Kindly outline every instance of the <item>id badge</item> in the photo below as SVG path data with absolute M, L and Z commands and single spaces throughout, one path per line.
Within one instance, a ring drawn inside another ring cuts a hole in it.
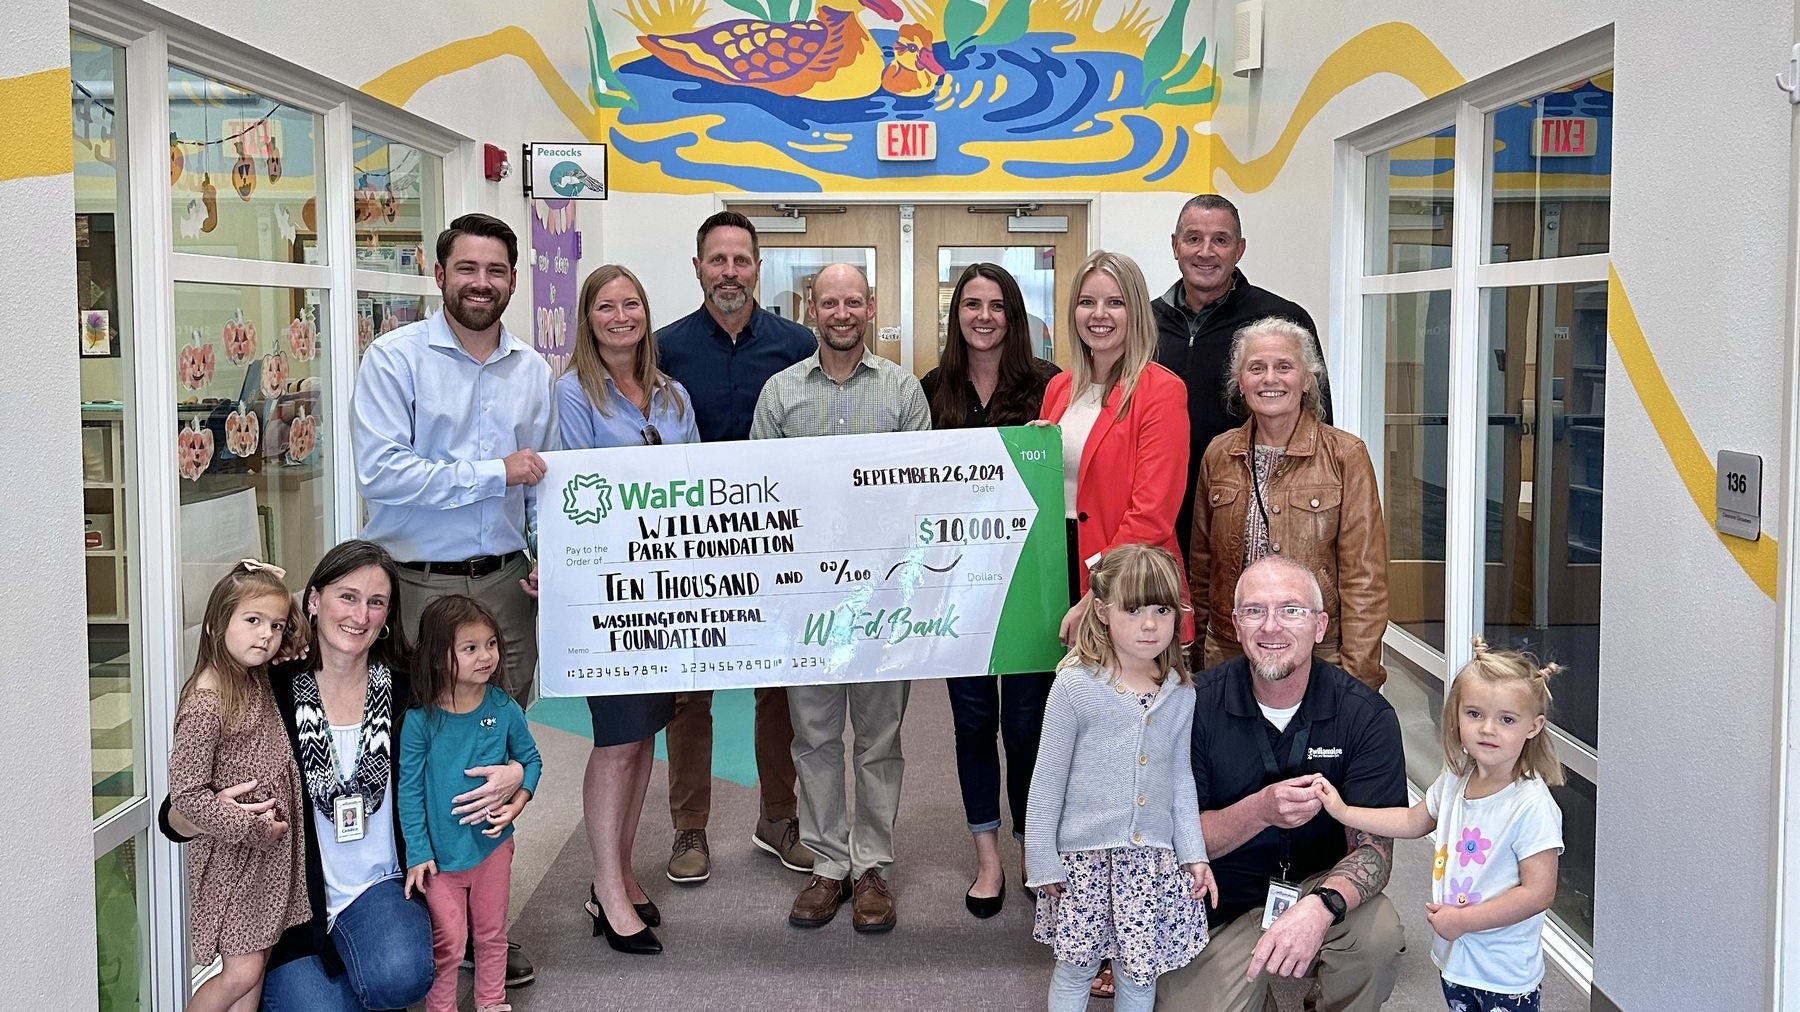
M 333 818 L 337 843 L 352 843 L 362 840 L 366 834 L 365 813 L 365 801 L 361 794 L 338 796 L 334 801 Z
M 1301 886 L 1277 879 L 1270 879 L 1260 930 L 1267 931 L 1280 916 L 1302 897 Z

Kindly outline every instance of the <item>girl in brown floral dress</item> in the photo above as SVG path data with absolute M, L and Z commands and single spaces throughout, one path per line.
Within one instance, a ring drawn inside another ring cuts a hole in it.
M 205 833 L 191 845 L 188 856 L 190 932 L 195 962 L 203 964 L 220 954 L 223 969 L 194 992 L 189 1012 L 252 1012 L 257 1007 L 268 950 L 286 928 L 309 920 L 311 913 L 305 881 L 303 808 L 293 755 L 268 682 L 267 667 L 275 657 L 300 652 L 307 628 L 276 567 L 245 559 L 215 586 L 205 612 L 195 668 L 180 694 L 169 772 L 172 807 Z M 220 801 L 217 790 L 252 780 L 256 786 L 236 804 Z M 239 806 L 250 801 L 266 806 L 255 812 Z

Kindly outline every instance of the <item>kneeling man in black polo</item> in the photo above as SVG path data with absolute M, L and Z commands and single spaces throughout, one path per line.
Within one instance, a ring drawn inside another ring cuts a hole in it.
M 1262 1009 L 1271 976 L 1303 976 L 1317 964 L 1317 1012 L 1376 1012 L 1394 987 L 1405 942 L 1397 913 L 1383 893 L 1391 869 L 1393 840 L 1347 829 L 1324 813 L 1313 785 L 1323 775 L 1355 806 L 1398 807 L 1408 804 L 1399 722 L 1387 701 L 1342 670 L 1311 655 L 1328 626 L 1318 584 L 1306 567 L 1273 555 L 1248 566 L 1237 585 L 1234 615 L 1246 654 L 1199 675 L 1192 741 L 1202 826 L 1220 893 L 1220 904 L 1209 912 L 1211 942 L 1195 961 L 1158 979 L 1158 1009 L 1167 1012 L 1248 1012 Z M 1265 931 L 1265 909 L 1274 917 Z

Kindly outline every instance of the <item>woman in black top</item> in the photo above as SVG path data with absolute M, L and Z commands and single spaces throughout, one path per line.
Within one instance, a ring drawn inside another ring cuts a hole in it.
M 940 364 L 921 379 L 931 407 L 933 429 L 1020 425 L 1037 418 L 1047 383 L 1060 370 L 1032 354 L 1030 324 L 1019 285 L 1006 269 L 990 263 L 974 263 L 964 270 L 955 287 Z M 947 679 L 954 723 L 956 755 L 961 793 L 978 860 L 978 875 L 965 897 L 966 907 L 978 918 L 991 917 L 1001 909 L 1005 893 L 1005 876 L 999 848 L 1001 766 L 995 737 L 1005 743 L 1007 793 L 1015 838 L 1023 840 L 1027 792 L 1036 756 L 1045 702 L 1054 676 L 1042 673 Z

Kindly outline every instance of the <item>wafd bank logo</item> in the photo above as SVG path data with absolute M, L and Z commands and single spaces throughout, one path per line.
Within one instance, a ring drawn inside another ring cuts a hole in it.
M 612 509 L 612 495 L 613 487 L 608 480 L 597 474 L 584 474 L 573 477 L 563 488 L 563 512 L 573 524 L 596 524 L 602 521 Z

